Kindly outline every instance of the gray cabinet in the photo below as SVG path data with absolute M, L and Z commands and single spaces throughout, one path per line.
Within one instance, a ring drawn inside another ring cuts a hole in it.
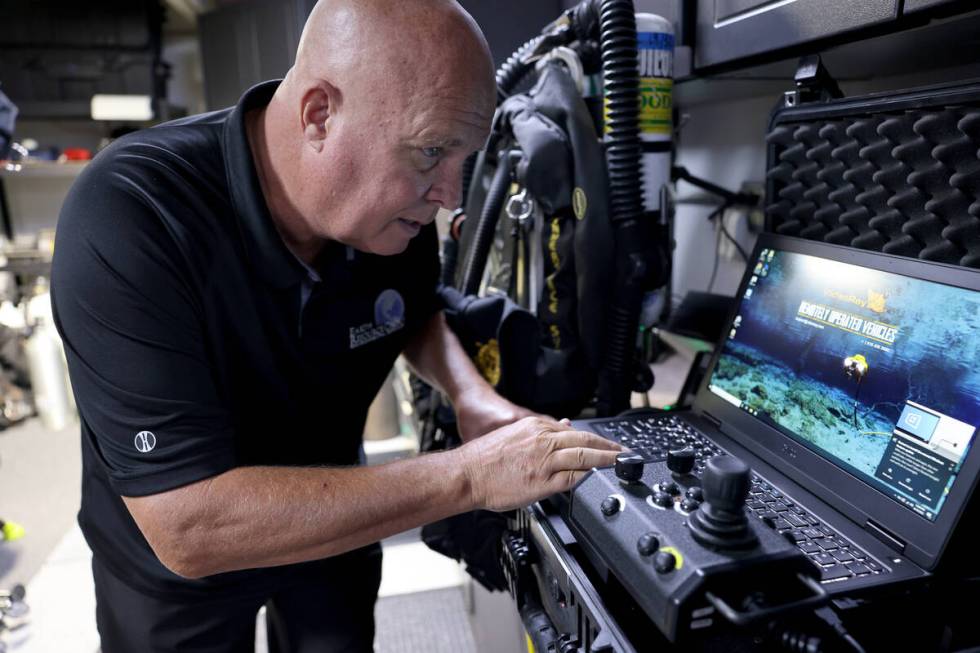
M 225 6 L 201 16 L 199 29 L 205 82 L 205 100 L 209 110 L 219 109 L 236 103 L 245 90 L 259 82 L 283 77 L 292 65 L 304 22 L 314 4 L 313 0 L 253 0 L 233 5 Z
M 950 4 L 957 0 L 905 0 L 903 10 L 903 14 L 911 14 L 926 9 L 930 9 L 939 5 Z
M 468 11 L 483 31 L 492 52 L 495 66 L 499 66 L 517 49 L 525 42 L 539 34 L 544 27 L 559 17 L 563 9 L 562 4 L 559 0 L 537 0 L 530 2 L 523 0 L 460 0 L 460 4 Z
M 697 0 L 696 48 L 694 66 L 698 69 L 723 64 L 863 28 L 895 20 L 899 11 L 898 0 L 781 0 Z

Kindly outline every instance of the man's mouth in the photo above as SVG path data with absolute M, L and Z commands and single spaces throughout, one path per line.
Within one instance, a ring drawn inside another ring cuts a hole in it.
M 407 229 L 416 232 L 420 230 L 423 225 L 423 223 L 419 221 L 413 220 L 406 218 L 397 218 L 397 221 Z

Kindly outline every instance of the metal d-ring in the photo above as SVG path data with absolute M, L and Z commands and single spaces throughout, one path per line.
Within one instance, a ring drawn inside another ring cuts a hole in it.
M 508 198 L 505 209 L 508 216 L 522 226 L 533 214 L 534 210 L 534 199 L 528 195 L 526 188 L 522 188 L 520 192 Z

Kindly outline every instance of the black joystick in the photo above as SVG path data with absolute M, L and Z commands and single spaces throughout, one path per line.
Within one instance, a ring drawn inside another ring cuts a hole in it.
M 642 478 L 644 467 L 644 458 L 638 454 L 629 452 L 625 452 L 617 455 L 615 463 L 615 474 L 620 479 L 629 482 L 634 482 L 638 481 Z
M 667 460 L 667 467 L 675 476 L 689 474 L 693 470 L 696 459 L 696 453 L 694 448 L 690 446 L 686 446 L 681 448 L 672 448 L 668 451 Z
M 750 485 L 751 475 L 749 467 L 740 459 L 726 455 L 720 455 L 709 459 L 702 474 L 702 488 L 705 502 L 699 510 L 691 515 L 688 522 L 692 535 L 701 544 L 712 549 L 734 549 L 751 547 L 757 543 L 757 538 L 750 528 L 744 510 L 744 506 Z

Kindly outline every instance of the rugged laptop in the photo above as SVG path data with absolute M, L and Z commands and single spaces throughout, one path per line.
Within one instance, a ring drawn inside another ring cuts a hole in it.
M 742 458 L 755 472 L 746 509 L 800 547 L 821 569 L 824 588 L 833 595 L 925 578 L 938 566 L 975 489 L 980 468 L 980 450 L 974 446 L 980 416 L 980 271 L 782 236 L 766 234 L 760 238 L 737 295 L 738 300 L 690 411 L 637 415 L 579 423 L 654 460 L 665 460 L 668 449 L 690 445 L 698 451 L 698 469 L 712 455 L 723 451 Z

